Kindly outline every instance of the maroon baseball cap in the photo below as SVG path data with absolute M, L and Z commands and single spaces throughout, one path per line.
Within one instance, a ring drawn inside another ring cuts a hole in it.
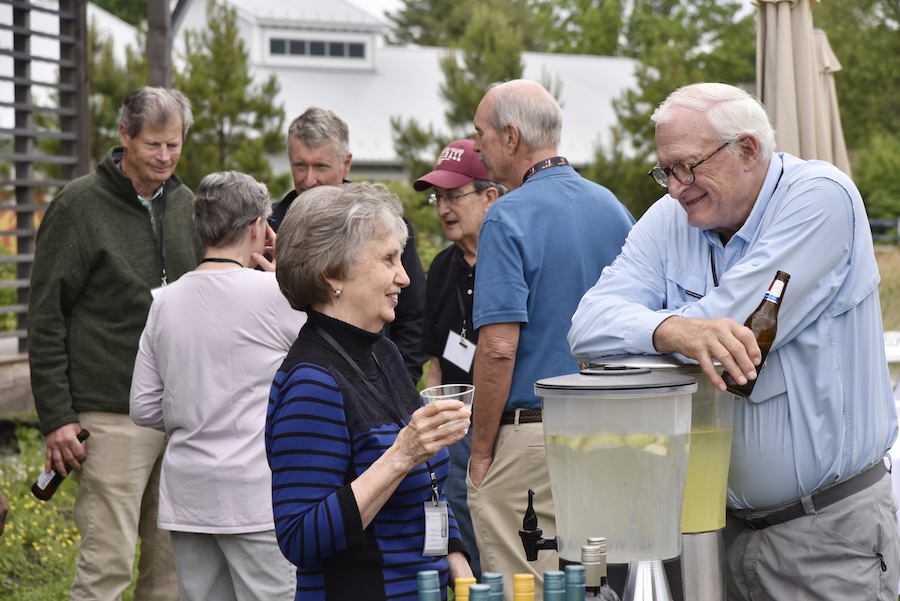
M 475 179 L 490 180 L 479 153 L 474 150 L 474 140 L 468 139 L 455 141 L 446 146 L 439 156 L 432 171 L 416 180 L 413 185 L 415 191 L 423 191 L 433 186 L 448 189 L 453 189 L 463 185 Z

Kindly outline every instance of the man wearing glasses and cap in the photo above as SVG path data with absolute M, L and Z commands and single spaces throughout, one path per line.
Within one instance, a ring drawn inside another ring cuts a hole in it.
M 446 236 L 453 244 L 436 255 L 431 264 L 427 280 L 421 349 L 431 357 L 426 387 L 448 384 L 472 384 L 472 367 L 478 335 L 472 323 L 475 271 L 479 230 L 488 207 L 507 190 L 490 179 L 472 140 L 458 140 L 451 143 L 441 152 L 432 171 L 414 182 L 414 190 L 423 191 L 433 187 L 429 201 L 436 209 Z M 465 477 L 471 446 L 471 431 L 465 438 L 449 447 L 451 467 L 444 493 L 455 514 L 464 541 L 471 555 L 471 566 L 476 578 L 480 578 L 480 562 L 467 501 Z
M 576 358 L 587 360 L 623 353 L 678 353 L 697 360 L 715 387 L 727 389 L 712 360 L 717 359 L 740 385 L 757 380 L 749 397 L 736 402 L 727 501 L 729 513 L 725 534 L 729 599 L 740 601 L 811 599 L 896 600 L 900 564 L 896 504 L 883 458 L 897 436 L 898 425 L 886 359 L 873 243 L 861 195 L 849 177 L 830 164 L 775 152 L 775 135 L 762 104 L 744 91 L 729 85 L 703 83 L 677 89 L 654 111 L 658 165 L 649 174 L 669 192 L 652 206 L 633 229 L 620 256 L 582 300 L 572 320 L 569 341 Z M 753 331 L 740 324 L 754 309 L 778 270 L 792 276 L 778 315 L 778 331 L 764 364 Z

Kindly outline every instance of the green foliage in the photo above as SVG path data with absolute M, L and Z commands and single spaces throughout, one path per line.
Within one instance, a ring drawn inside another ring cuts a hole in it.
M 843 129 L 848 148 L 855 149 L 866 146 L 873 135 L 882 132 L 900 132 L 900 70 L 895 67 L 900 52 L 900 0 L 841 0 L 823 2 L 813 9 L 813 24 L 827 32 L 829 42 L 842 67 L 835 77 Z
M 458 38 L 448 41 L 452 46 L 439 63 L 445 78 L 440 90 L 449 107 L 445 115 L 450 131 L 449 135 L 440 135 L 433 124 L 422 125 L 414 119 L 405 120 L 402 116 L 391 117 L 394 147 L 405 171 L 415 178 L 430 171 L 438 154 L 451 140 L 474 136 L 472 123 L 478 104 L 490 83 L 521 77 L 523 66 L 521 59 L 523 44 L 523 16 L 517 9 L 523 3 L 517 0 L 505 0 L 488 5 L 475 2 L 464 16 L 467 20 L 460 30 Z M 417 233 L 417 247 L 426 270 L 435 254 L 445 246 L 442 230 L 433 208 L 426 204 L 421 193 L 413 191 L 411 184 L 397 182 L 392 186 L 404 202 L 405 210 Z
M 664 193 L 646 174 L 655 163 L 655 140 L 650 115 L 669 93 L 686 84 L 702 81 L 722 81 L 734 84 L 746 83 L 754 77 L 755 67 L 754 17 L 735 18 L 741 4 L 733 1 L 703 0 L 688 2 L 684 0 L 642 0 L 634 3 L 625 28 L 629 37 L 621 49 L 622 54 L 640 59 L 636 75 L 637 85 L 612 102 L 618 120 L 612 129 L 612 147 L 598 149 L 596 162 L 583 171 L 585 176 L 610 188 L 637 219 Z
M 893 219 L 900 215 L 900 180 L 897 176 L 900 172 L 900 134 L 884 132 L 873 135 L 865 146 L 860 149 L 853 172 L 854 180 L 865 200 L 869 218 Z
M 147 21 L 147 0 L 93 0 L 96 5 L 113 14 L 132 25 L 137 26 L 143 21 Z
M 99 32 L 93 21 L 88 30 L 88 72 L 91 90 L 89 101 L 90 121 L 90 155 L 93 168 L 103 159 L 110 148 L 119 144 L 118 131 L 118 111 L 128 93 L 136 88 L 147 85 L 149 68 L 145 54 L 145 35 L 139 35 L 139 48 L 126 47 L 124 61 L 117 54 L 112 38 Z M 35 126 L 39 129 L 47 131 L 59 131 L 59 118 L 53 114 L 36 112 L 34 116 Z M 38 139 L 37 144 L 42 154 L 50 156 L 61 154 L 61 145 L 59 139 Z M 46 177 L 53 179 L 60 178 L 62 171 L 59 165 L 40 163 L 35 167 Z
M 208 6 L 207 29 L 185 32 L 186 54 L 184 68 L 174 74 L 175 86 L 191 99 L 195 121 L 186 150 L 191 159 L 179 164 L 179 176 L 194 190 L 202 177 L 213 171 L 234 170 L 246 173 L 267 184 L 273 192 L 290 188 L 290 181 L 287 173 L 275 178 L 266 154 L 282 152 L 285 114 L 283 106 L 272 104 L 280 89 L 277 78 L 273 75 L 260 85 L 255 84 L 249 67 L 248 53 L 237 26 L 236 10 L 221 3 L 211 2 Z
M 385 17 L 392 26 L 386 37 L 389 44 L 412 44 L 442 47 L 454 46 L 463 38 L 473 21 L 477 20 L 474 15 L 480 9 L 490 9 L 490 18 L 483 21 L 486 28 L 498 30 L 504 25 L 492 19 L 502 13 L 505 21 L 511 22 L 522 34 L 525 47 L 534 50 L 544 50 L 541 31 L 544 25 L 535 16 L 547 0 L 497 0 L 487 3 L 480 0 L 401 0 L 401 8 Z
M 17 329 L 18 318 L 16 313 L 0 313 L 0 331 L 13 331 Z M 16 304 L 17 291 L 13 288 L 0 288 L 0 306 L 3 306 Z M 0 281 L 11 281 L 16 279 L 16 266 L 12 263 L 0 263 Z M 9 252 L 2 246 L 0 246 L 0 256 Z
M 539 30 L 538 36 L 545 51 L 570 54 L 587 54 L 609 56 L 621 55 L 620 41 L 624 28 L 623 17 L 627 3 L 623 0 L 557 0 L 550 2 L 542 2 L 535 5 L 534 21 Z
M 471 132 L 473 119 L 478 105 L 487 87 L 494 82 L 520 78 L 523 70 L 521 55 L 523 48 L 522 31 L 517 19 L 511 18 L 507 12 L 488 6 L 480 4 L 473 11 L 470 21 L 458 43 L 462 56 L 462 65 L 457 53 L 450 51 L 441 61 L 441 68 L 444 74 L 444 82 L 441 86 L 441 93 L 451 106 L 446 114 L 447 122 L 454 132 Z
M 30 488 L 42 468 L 44 461 L 43 445 L 37 429 L 17 426 L 18 454 L 8 457 L 0 457 L 0 485 L 10 506 L 6 530 L 0 540 L 0 598 L 37 601 L 68 598 L 80 536 L 73 522 L 75 478 L 67 478 L 50 501 L 42 502 L 32 496 Z
M 112 38 L 96 32 L 96 27 L 92 25 L 89 34 L 89 73 L 91 89 L 90 108 L 91 127 L 90 131 L 91 141 L 90 150 L 92 165 L 100 163 L 110 148 L 119 144 L 118 129 L 119 120 L 118 112 L 127 94 L 133 90 L 148 84 L 149 78 L 149 68 L 146 56 L 146 32 L 139 32 L 138 48 L 126 47 L 123 63 L 116 53 Z

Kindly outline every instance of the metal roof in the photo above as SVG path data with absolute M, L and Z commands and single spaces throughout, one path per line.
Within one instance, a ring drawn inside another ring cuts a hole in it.
M 313 105 L 335 110 L 348 124 L 355 163 L 380 164 L 396 162 L 390 117 L 413 118 L 422 126 L 430 125 L 442 133 L 449 133 L 444 114 L 448 107 L 439 90 L 444 78 L 439 61 L 448 51 L 443 48 L 411 46 L 387 46 L 377 49 L 376 70 L 344 71 L 337 72 L 320 69 L 254 66 L 261 79 L 274 73 L 281 85 L 280 101 L 284 104 L 288 121 Z M 634 72 L 637 62 L 631 59 L 537 53 L 523 53 L 524 78 L 544 83 L 557 83 L 558 99 L 563 109 L 563 126 L 560 152 L 577 166 L 592 162 L 598 145 L 610 143 L 609 130 L 616 120 L 611 101 L 634 83 Z
M 367 12 L 341 0 L 225 0 L 245 17 L 255 19 L 260 23 L 290 28 L 295 27 L 333 29 L 337 28 L 355 31 L 381 31 L 385 25 L 381 20 Z

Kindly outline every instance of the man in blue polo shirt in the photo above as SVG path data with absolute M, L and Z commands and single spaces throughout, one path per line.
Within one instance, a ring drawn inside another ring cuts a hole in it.
M 616 258 L 634 221 L 629 213 L 610 191 L 579 176 L 564 157 L 558 155 L 562 117 L 560 105 L 543 87 L 533 81 L 515 80 L 492 86 L 479 104 L 474 121 L 476 132 L 475 145 L 492 180 L 511 190 L 495 201 L 487 212 L 480 230 L 473 319 L 480 336 L 474 364 L 475 395 L 471 460 L 469 466 L 469 502 L 484 571 L 535 574 L 537 596 L 541 595 L 543 571 L 559 568 L 556 553 L 545 553 L 534 564 L 526 561 L 519 535 L 528 488 L 535 489 L 535 506 L 545 537 L 555 536 L 555 522 L 544 445 L 539 398 L 534 394 L 533 385 L 539 379 L 578 371 L 566 341 L 570 319 L 582 295 L 596 282 L 602 269 Z M 512 591 L 510 580 L 503 590 Z

